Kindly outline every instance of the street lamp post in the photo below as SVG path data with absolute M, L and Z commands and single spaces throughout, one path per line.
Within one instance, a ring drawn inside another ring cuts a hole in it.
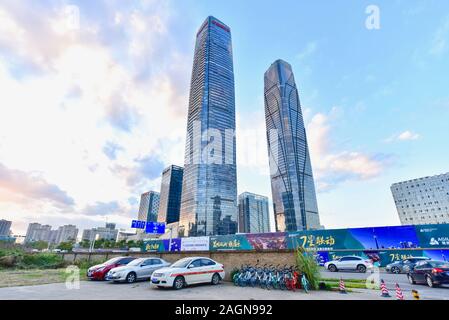
M 95 242 L 96 241 L 99 239 L 99 234 L 95 234 L 95 236 L 92 242 L 92 239 L 91 242 L 91 246 L 89 251 L 92 252 L 94 248 Z

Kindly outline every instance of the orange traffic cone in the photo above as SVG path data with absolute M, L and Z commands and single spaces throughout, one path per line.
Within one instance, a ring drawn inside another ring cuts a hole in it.
M 380 288 L 382 293 L 381 294 L 382 297 L 391 297 L 387 288 L 383 279 L 381 279 L 381 283 Z
M 341 277 L 339 285 L 339 292 L 342 294 L 347 294 L 347 293 L 343 279 Z
M 398 284 L 397 282 L 396 284 L 396 299 L 399 300 L 404 300 L 404 297 L 401 289 Z

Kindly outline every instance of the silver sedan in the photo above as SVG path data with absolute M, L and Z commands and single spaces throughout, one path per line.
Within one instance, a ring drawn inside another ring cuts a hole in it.
M 150 279 L 154 271 L 161 268 L 166 267 L 171 264 L 166 261 L 157 257 L 152 257 L 148 258 L 142 258 L 136 259 L 124 266 L 117 267 L 112 269 L 108 272 L 106 276 L 106 280 L 111 280 L 115 282 L 123 282 L 132 283 L 138 280 L 145 280 Z

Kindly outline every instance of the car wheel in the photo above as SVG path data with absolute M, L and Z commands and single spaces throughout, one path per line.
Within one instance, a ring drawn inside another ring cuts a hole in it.
M 397 274 L 401 273 L 400 272 L 399 268 L 397 267 L 392 267 L 391 272 Z
M 411 275 L 406 276 L 408 277 L 408 280 L 410 284 L 416 284 L 416 282 Z
M 328 270 L 332 272 L 336 272 L 337 271 L 337 267 L 334 265 L 332 264 L 328 266 Z
M 436 286 L 433 282 L 432 278 L 430 276 L 426 276 L 426 282 L 429 287 L 432 288 Z
M 132 272 L 128 274 L 126 278 L 126 282 L 129 283 L 134 283 L 136 280 L 136 274 L 133 272 Z
M 357 271 L 361 273 L 365 273 L 367 268 L 366 267 L 365 265 L 358 265 L 357 267 Z
M 178 290 L 182 289 L 185 285 L 185 281 L 183 277 L 181 276 L 177 276 L 179 277 L 176 277 L 173 283 L 173 287 L 177 290 Z
M 213 284 L 211 285 L 218 285 L 221 279 L 220 280 L 220 275 L 217 273 L 215 273 L 212 277 L 211 283 Z

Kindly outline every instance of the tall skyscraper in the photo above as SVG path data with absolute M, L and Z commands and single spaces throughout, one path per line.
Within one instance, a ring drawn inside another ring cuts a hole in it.
M 152 191 L 148 191 L 150 192 L 143 193 L 141 196 L 138 216 L 138 220 L 143 221 L 150 221 L 154 222 L 157 221 L 157 217 L 159 208 L 159 203 L 160 197 L 159 193 Z M 144 232 L 145 229 L 138 229 L 137 232 L 139 233 Z M 115 229 L 115 224 L 114 226 L 112 229 Z
M 9 236 L 10 234 L 10 230 L 12 222 L 7 220 L 1 219 L 0 222 L 0 236 Z
M 320 228 L 320 224 L 314 183 L 304 123 L 297 89 L 292 69 L 288 63 L 282 60 L 276 60 L 265 73 L 264 86 L 265 111 L 270 169 L 273 204 L 277 231 L 294 231 Z
M 233 62 L 231 36 L 230 28 L 216 18 L 210 16 L 204 22 L 197 33 L 191 82 L 188 115 L 184 173 L 182 191 L 179 230 L 181 236 L 194 236 L 224 234 L 231 234 L 237 232 L 237 197 L 235 141 L 235 103 Z
M 449 173 L 425 177 L 406 181 L 395 183 L 390 188 L 392 193 L 400 220 L 402 225 L 411 225 L 432 224 L 449 223 Z
M 264 233 L 270 231 L 269 213 L 268 204 L 268 198 L 264 196 L 251 193 L 245 192 L 239 195 L 239 232 L 244 233 Z
M 179 221 L 180 208 L 181 200 L 182 189 L 183 173 L 183 168 L 175 165 L 171 165 L 163 171 L 162 176 L 161 188 L 159 205 L 158 218 L 158 222 L 172 223 Z

